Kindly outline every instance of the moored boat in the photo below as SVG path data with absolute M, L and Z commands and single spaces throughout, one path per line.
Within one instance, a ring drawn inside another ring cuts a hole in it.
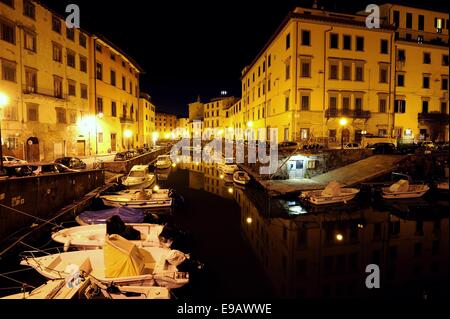
M 238 171 L 233 174 L 233 182 L 241 185 L 245 185 L 249 183 L 251 179 L 249 175 L 246 172 L 242 171 Z
M 315 205 L 325 205 L 330 204 L 345 203 L 351 200 L 359 193 L 359 189 L 353 188 L 341 188 L 337 182 L 331 181 L 324 190 L 305 191 L 301 193 L 300 197 L 305 200 Z
M 78 215 L 75 219 L 80 225 L 104 224 L 110 217 L 115 216 L 119 216 L 123 222 L 128 223 L 144 223 L 145 213 L 141 210 L 128 207 L 120 207 L 122 206 L 96 211 L 85 211 Z
M 158 169 L 166 169 L 171 167 L 172 163 L 171 159 L 169 155 L 162 155 L 158 156 L 156 161 L 155 166 Z
M 122 184 L 129 189 L 140 189 L 147 188 L 154 184 L 155 180 L 155 175 L 150 173 L 147 165 L 134 165 L 127 176 L 123 179 Z
M 100 197 L 105 205 L 113 207 L 126 207 L 138 209 L 166 208 L 172 206 L 173 202 L 172 194 L 171 190 L 167 189 L 145 189 L 141 190 L 128 190 L 117 193 L 113 195 L 105 195 Z
M 21 264 L 32 268 L 48 279 L 54 280 L 70 278 L 73 274 L 73 268 L 77 269 L 80 275 L 87 273 L 101 283 L 108 285 L 113 283 L 117 286 L 162 286 L 170 289 L 182 287 L 190 281 L 187 273 L 178 271 L 177 266 L 186 260 L 187 256 L 179 251 L 158 247 L 149 247 L 139 248 L 131 242 L 117 235 L 111 235 L 106 237 L 103 249 L 65 252 L 37 257 L 31 252 L 23 256 Z
M 429 186 L 424 184 L 411 184 L 406 180 L 401 180 L 388 187 L 382 188 L 382 197 L 385 199 L 404 199 L 417 198 L 421 197 L 429 190 Z

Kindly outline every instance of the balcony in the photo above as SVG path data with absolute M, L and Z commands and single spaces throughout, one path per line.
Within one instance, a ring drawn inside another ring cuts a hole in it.
M 368 119 L 372 116 L 371 115 L 370 111 L 358 110 L 353 110 L 347 109 L 343 110 L 333 109 L 327 109 L 326 112 L 326 118 L 330 118 L 345 117 L 357 119 Z
M 29 95 L 33 95 L 45 97 L 52 98 L 60 100 L 66 100 L 68 96 L 67 94 L 61 94 L 57 96 L 55 94 L 54 90 L 51 89 L 47 89 L 36 87 L 24 85 L 22 89 L 23 94 Z
M 123 124 L 134 124 L 135 122 L 136 121 L 132 118 L 128 116 L 123 116 L 121 117 L 120 118 L 120 123 Z
M 418 113 L 418 121 L 421 122 L 430 122 L 435 123 L 444 124 L 448 123 L 449 119 L 448 114 L 439 112 L 431 112 L 429 113 Z

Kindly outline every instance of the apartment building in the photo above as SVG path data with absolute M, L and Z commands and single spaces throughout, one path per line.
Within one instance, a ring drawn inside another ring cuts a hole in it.
M 156 129 L 155 122 L 156 118 L 155 107 L 151 100 L 151 96 L 146 93 L 141 92 L 140 95 L 139 103 L 138 124 L 139 140 L 143 142 L 143 146 L 149 146 L 154 144 L 156 137 Z
M 236 101 L 236 97 L 227 97 L 224 96 L 220 97 L 211 99 L 208 103 L 205 103 L 203 108 L 204 118 L 204 131 L 212 137 L 225 137 L 225 132 L 228 128 L 233 127 L 232 123 L 227 119 L 230 119 L 231 111 L 230 109 Z
M 80 132 L 77 123 L 83 117 L 89 114 L 91 101 L 88 57 L 90 48 L 89 34 L 83 30 L 67 28 L 64 20 L 36 2 L 27 0 L 1 0 L 0 5 L 0 60 L 1 66 L 0 91 L 8 97 L 9 102 L 1 114 L 2 141 L 3 153 L 23 158 L 29 161 L 52 160 L 65 154 L 72 155 L 84 153 L 89 146 L 89 140 L 79 138 Z
M 175 133 L 174 133 L 177 126 L 177 119 L 176 115 L 165 113 L 160 112 L 156 112 L 155 117 L 155 123 L 156 131 L 158 134 L 158 138 L 160 139 L 167 140 L 175 138 Z

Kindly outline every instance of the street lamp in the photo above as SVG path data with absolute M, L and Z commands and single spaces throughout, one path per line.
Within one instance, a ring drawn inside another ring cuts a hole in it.
M 123 132 L 124 136 L 124 137 L 128 139 L 127 146 L 127 150 L 129 150 L 130 142 L 130 138 L 132 137 L 133 133 L 131 130 L 128 129 Z
M 3 147 L 1 131 L 1 118 L 0 121 L 0 174 L 4 173 L 3 172 L 3 153 L 2 149 Z M 9 97 L 4 93 L 0 92 L 0 111 L 4 107 L 9 104 Z
M 343 137 L 344 129 L 348 122 L 346 118 L 341 118 L 339 121 L 339 123 L 341 127 L 341 148 L 343 151 L 344 147 L 344 142 Z

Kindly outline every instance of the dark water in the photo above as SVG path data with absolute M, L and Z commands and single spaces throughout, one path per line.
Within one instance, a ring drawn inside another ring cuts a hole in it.
M 250 298 L 350 298 L 427 299 L 431 300 L 448 298 L 448 253 L 449 233 L 447 197 L 432 193 L 423 199 L 388 202 L 368 194 L 362 194 L 357 201 L 318 209 L 306 206 L 295 197 L 269 200 L 262 190 L 254 185 L 244 188 L 234 186 L 227 176 L 221 176 L 213 165 L 198 165 L 192 164 L 158 173 L 158 185 L 164 188 L 173 188 L 184 197 L 184 204 L 173 210 L 173 222 L 189 234 L 189 254 L 205 264 L 203 272 L 192 274 L 191 285 L 175 292 L 178 298 L 225 298 L 229 299 Z M 368 264 L 377 264 L 380 269 L 380 289 L 368 289 L 365 283 L 367 275 L 365 269 Z M 38 275 L 32 271 L 11 276 L 35 285 L 44 280 Z M 16 256 L 12 256 L 7 260 L 0 261 L 0 271 L 19 269 Z M 0 278 L 0 287 L 10 287 L 16 285 Z M 40 246 L 48 241 L 50 234 L 41 234 Z

